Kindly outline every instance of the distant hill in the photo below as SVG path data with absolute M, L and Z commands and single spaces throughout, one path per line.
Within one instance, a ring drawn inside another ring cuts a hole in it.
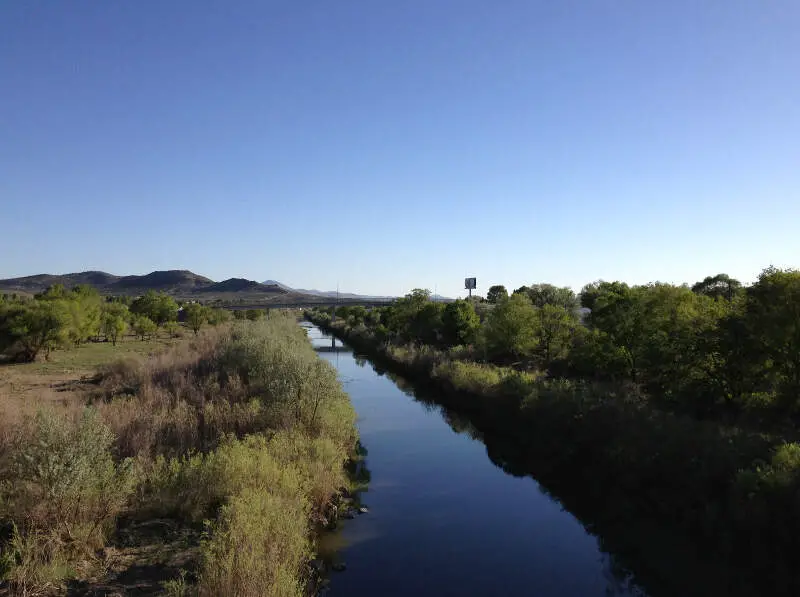
M 332 291 L 322 291 L 314 289 L 298 289 L 292 288 L 273 280 L 267 280 L 262 284 L 275 284 L 287 291 L 306 295 L 310 295 L 325 298 L 337 298 L 337 294 L 340 299 L 376 300 L 387 300 L 397 297 L 385 296 L 362 295 L 360 294 Z
M 206 301 L 221 300 L 236 304 L 318 302 L 337 297 L 336 291 L 296 290 L 274 280 L 259 282 L 242 278 L 232 278 L 218 282 L 186 270 L 153 271 L 147 274 L 121 276 L 99 271 L 92 271 L 64 274 L 44 274 L 0 280 L 0 293 L 36 294 L 55 284 L 60 284 L 67 288 L 85 284 L 95 287 L 102 295 L 141 295 L 150 290 L 167 293 L 177 298 Z M 349 293 L 338 293 L 341 300 L 378 300 L 392 297 L 374 297 Z
M 278 293 L 282 294 L 286 292 L 280 285 L 276 284 L 259 283 L 255 281 L 239 278 L 231 278 L 221 282 L 215 283 L 199 289 L 200 292 L 249 292 Z
M 17 278 L 0 280 L 0 292 L 12 293 L 16 292 L 33 293 L 42 292 L 54 284 L 61 284 L 67 288 L 83 284 L 91 285 L 103 294 L 135 295 L 142 294 L 150 290 L 165 292 L 178 297 L 186 297 L 202 294 L 209 298 L 213 295 L 246 294 L 248 298 L 270 298 L 266 296 L 286 295 L 286 291 L 276 285 L 268 285 L 239 278 L 232 278 L 221 282 L 217 282 L 187 270 L 156 271 L 143 275 L 118 276 L 104 272 L 92 271 L 59 275 L 43 274 Z M 226 295 L 222 298 L 232 298 Z

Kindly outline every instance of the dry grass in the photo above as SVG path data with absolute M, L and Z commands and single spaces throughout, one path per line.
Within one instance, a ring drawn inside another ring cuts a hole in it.
M 333 369 L 319 359 L 292 317 L 275 317 L 263 322 L 210 329 L 181 343 L 149 343 L 150 358 L 142 358 L 143 347 L 125 352 L 122 360 L 99 359 L 100 374 L 93 384 L 79 384 L 86 360 L 72 359 L 71 377 L 38 364 L 14 371 L 14 381 L 0 387 L 0 413 L 9 413 L 0 423 L 0 478 L 9 480 L 0 492 L 0 518 L 17 526 L 12 539 L 3 549 L 17 590 L 25 594 L 56 589 L 61 578 L 86 575 L 90 551 L 102 546 L 117 515 L 124 511 L 129 522 L 171 518 L 188 529 L 206 519 L 214 519 L 210 537 L 201 548 L 200 584 L 196 588 L 201 594 L 300 595 L 304 585 L 304 564 L 311 552 L 310 533 L 331 499 L 345 483 L 344 463 L 356 440 L 354 413 Z M 67 490 L 58 501 L 48 489 L 52 484 Z M 35 413 L 45 403 L 52 405 L 47 416 Z M 26 466 L 30 455 L 45 466 Z M 240 557 L 246 546 L 252 557 L 246 561 Z M 32 449 L 24 440 L 39 436 Z M 27 559 L 19 554 L 46 554 Z M 90 411 L 82 410 L 86 401 L 93 405 Z

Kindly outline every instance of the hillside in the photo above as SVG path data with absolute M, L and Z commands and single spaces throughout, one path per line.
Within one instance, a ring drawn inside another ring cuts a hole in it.
M 167 293 L 180 298 L 195 297 L 210 300 L 214 299 L 241 300 L 267 300 L 281 298 L 295 300 L 313 299 L 314 297 L 284 290 L 279 284 L 265 284 L 240 278 L 233 278 L 219 282 L 186 270 L 153 271 L 144 275 L 134 275 L 120 276 L 98 271 L 91 271 L 59 275 L 53 274 L 44 274 L 0 280 L 0 292 L 32 294 L 45 291 L 49 287 L 55 284 L 60 284 L 68 288 L 83 284 L 95 287 L 102 295 L 139 295 L 151 290 Z

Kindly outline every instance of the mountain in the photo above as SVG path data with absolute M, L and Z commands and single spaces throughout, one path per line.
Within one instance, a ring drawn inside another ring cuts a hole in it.
M 67 288 L 85 284 L 95 287 L 101 294 L 138 296 L 150 290 L 167 293 L 177 298 L 209 301 L 220 300 L 240 304 L 255 304 L 272 301 L 278 303 L 318 302 L 337 297 L 336 291 L 296 290 L 274 280 L 259 282 L 242 278 L 232 278 L 218 282 L 186 270 L 153 271 L 147 274 L 121 276 L 99 271 L 90 271 L 58 275 L 54 274 L 44 274 L 0 280 L 0 293 L 34 294 L 45 291 L 50 286 L 60 284 Z M 338 293 L 341 300 L 380 300 L 392 297 L 376 297 L 347 293 Z
M 266 280 L 262 284 L 275 284 L 287 291 L 306 295 L 310 295 L 325 298 L 335 298 L 346 299 L 371 300 L 389 300 L 397 297 L 385 296 L 362 295 L 360 294 L 332 291 L 322 291 L 314 289 L 297 289 L 289 287 L 279 282 L 272 280 Z
M 276 283 L 258 283 L 258 282 L 241 278 L 231 278 L 221 282 L 215 283 L 199 289 L 200 292 L 249 292 L 278 293 L 282 294 L 287 291 L 280 285 Z
M 17 290 L 28 292 L 40 292 L 52 285 L 59 284 L 69 287 L 84 284 L 92 285 L 99 288 L 109 286 L 118 281 L 121 277 L 99 271 L 86 271 L 88 272 L 75 273 L 62 275 L 42 274 L 12 279 L 0 280 L 0 289 Z
M 136 290 L 157 290 L 165 292 L 184 292 L 203 288 L 214 284 L 213 280 L 186 270 L 168 270 L 166 271 L 156 271 L 140 276 L 135 275 L 122 277 L 107 287 L 112 291 L 118 291 L 122 292 Z
M 69 289 L 80 284 L 92 285 L 102 294 L 139 295 L 151 290 L 168 293 L 178 297 L 199 295 L 224 295 L 216 298 L 233 298 L 227 295 L 235 292 L 238 298 L 269 298 L 279 295 L 286 295 L 287 291 L 276 284 L 269 285 L 239 278 L 232 278 L 221 282 L 217 282 L 187 270 L 167 270 L 153 272 L 143 275 L 118 276 L 104 272 L 92 271 L 59 275 L 47 274 L 0 280 L 0 291 L 11 293 L 17 292 L 32 293 L 42 292 L 54 284 L 61 284 Z

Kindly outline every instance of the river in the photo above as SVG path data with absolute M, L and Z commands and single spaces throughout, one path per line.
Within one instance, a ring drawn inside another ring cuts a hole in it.
M 312 342 L 336 368 L 356 410 L 361 441 L 368 451 L 366 465 L 372 478 L 361 498 L 370 512 L 344 524 L 322 549 L 335 545 L 336 559 L 346 563 L 346 571 L 332 576 L 329 597 L 405 596 L 532 595 L 539 597 L 597 597 L 646 595 L 620 575 L 612 557 L 598 548 L 598 540 L 529 477 L 510 476 L 492 463 L 478 434 L 469 432 L 469 426 L 450 425 L 441 410 L 414 399 L 408 386 L 403 388 L 314 326 L 306 323 Z M 455 432 L 453 427 L 463 428 L 465 432 Z

